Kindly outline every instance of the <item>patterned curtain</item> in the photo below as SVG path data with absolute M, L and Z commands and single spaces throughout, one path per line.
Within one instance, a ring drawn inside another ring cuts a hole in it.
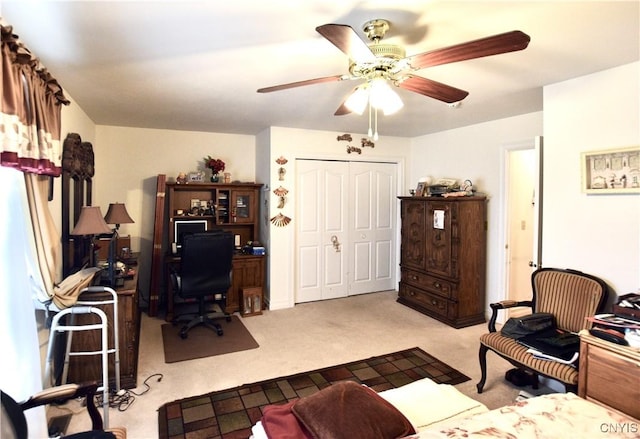
M 25 172 L 55 176 L 59 176 L 61 172 L 61 105 L 70 103 L 65 97 L 59 84 L 19 40 L 17 35 L 13 34 L 11 26 L 1 26 L 2 48 L 2 62 L 1 81 L 2 87 L 2 106 L 0 110 L 0 132 L 2 136 L 0 163 L 4 166 L 16 168 Z
M 1 44 L 2 67 L 0 81 L 2 88 L 2 106 L 0 110 L 0 165 L 23 171 L 33 234 L 33 240 L 37 251 L 35 265 L 39 267 L 45 289 L 49 295 L 53 295 L 53 288 L 61 263 L 61 248 L 60 237 L 50 213 L 47 201 L 49 179 L 61 175 L 62 145 L 61 138 L 61 105 L 69 105 L 60 85 L 20 41 L 11 26 L 1 26 Z

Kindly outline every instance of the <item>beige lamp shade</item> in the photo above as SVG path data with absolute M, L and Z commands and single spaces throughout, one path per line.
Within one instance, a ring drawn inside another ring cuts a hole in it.
M 113 231 L 104 220 L 99 207 L 97 206 L 83 206 L 77 223 L 71 233 L 71 235 L 86 235 L 109 234 L 113 233 Z
M 111 203 L 105 216 L 106 223 L 111 224 L 115 224 L 118 228 L 120 224 L 134 223 L 134 221 L 129 215 L 127 211 L 124 203 Z

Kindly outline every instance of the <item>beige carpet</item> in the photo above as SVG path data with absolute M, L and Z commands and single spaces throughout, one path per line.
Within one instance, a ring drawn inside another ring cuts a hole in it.
M 230 323 L 220 318 L 220 323 L 225 334 L 218 336 L 216 332 L 209 328 L 201 325 L 193 328 L 189 331 L 187 339 L 182 339 L 179 334 L 182 324 L 162 324 L 162 335 L 165 359 L 165 363 L 171 363 L 253 349 L 258 348 L 258 344 L 237 316 L 233 315 Z
M 169 401 L 235 387 L 244 384 L 335 365 L 416 346 L 470 377 L 469 381 L 456 385 L 458 390 L 494 409 L 514 401 L 522 389 L 514 386 L 504 380 L 504 373 L 513 366 L 496 355 L 488 354 L 487 359 L 489 372 L 484 393 L 478 394 L 475 387 L 481 373 L 478 363 L 479 336 L 487 330 L 487 323 L 460 329 L 454 329 L 396 302 L 398 292 L 390 291 L 325 301 L 300 304 L 288 309 L 264 311 L 262 315 L 240 319 L 261 347 L 254 349 L 175 363 L 164 363 L 162 325 L 166 323 L 163 318 L 150 317 L 143 313 L 141 319 L 136 393 L 141 394 L 127 410 L 110 409 L 109 426 L 126 426 L 128 439 L 158 438 L 158 407 Z M 75 401 L 68 407 L 50 407 L 52 417 L 63 411 L 77 413 L 71 420 L 68 433 L 90 430 L 90 420 L 85 410 Z M 162 374 L 161 382 L 154 374 Z

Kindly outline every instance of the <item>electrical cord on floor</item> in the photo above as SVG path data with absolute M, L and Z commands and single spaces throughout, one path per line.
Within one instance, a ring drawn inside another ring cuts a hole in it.
M 109 398 L 109 407 L 116 408 L 120 411 L 125 411 L 132 405 L 136 398 L 136 396 L 141 396 L 148 392 L 151 388 L 147 381 L 154 377 L 158 377 L 156 382 L 160 382 L 164 374 L 158 373 L 151 375 L 144 380 L 143 384 L 146 388 L 139 393 L 132 390 L 121 389 L 119 392 L 111 394 Z M 101 393 L 95 396 L 95 402 L 98 407 L 102 406 L 103 397 Z

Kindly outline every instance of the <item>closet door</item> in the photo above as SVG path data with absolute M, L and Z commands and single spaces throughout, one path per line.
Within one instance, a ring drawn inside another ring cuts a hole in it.
M 296 189 L 298 195 L 296 220 L 296 303 L 342 297 L 358 294 L 395 289 L 396 246 L 395 241 L 396 213 L 396 165 L 388 163 L 297 160 Z
M 296 231 L 297 267 L 295 302 L 298 303 L 342 297 L 346 297 L 348 288 L 347 277 L 347 248 L 344 244 L 347 238 L 348 163 L 339 161 L 297 160 L 296 190 L 299 195 L 297 205 L 296 221 L 297 227 Z
M 350 190 L 349 213 L 349 295 L 395 289 L 394 272 L 396 264 L 395 249 L 396 197 L 396 165 L 391 163 L 350 162 L 349 172 Z

